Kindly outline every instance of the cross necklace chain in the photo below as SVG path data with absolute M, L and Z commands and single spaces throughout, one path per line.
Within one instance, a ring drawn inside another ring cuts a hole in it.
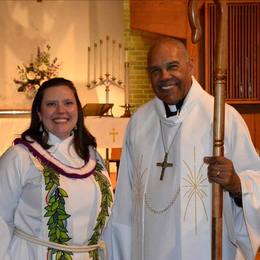
M 168 162 L 168 157 L 169 151 L 171 147 L 174 142 L 175 137 L 177 134 L 178 130 L 180 126 L 179 126 L 171 141 L 169 146 L 166 150 L 166 145 L 163 133 L 162 124 L 160 119 L 160 129 L 162 140 L 164 151 L 165 152 L 163 161 L 162 162 L 158 162 L 157 161 L 156 166 L 163 168 L 161 169 L 160 180 L 163 180 L 164 175 L 166 168 L 171 167 L 173 167 L 173 163 Z

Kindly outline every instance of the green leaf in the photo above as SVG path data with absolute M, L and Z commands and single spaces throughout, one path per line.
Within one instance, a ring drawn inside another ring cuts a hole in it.
M 51 224 L 50 223 L 49 228 L 50 230 L 56 228 L 56 223 L 55 222 Z
M 49 237 L 50 241 L 55 242 L 56 242 L 56 233 L 54 234 Z
M 57 232 L 55 231 L 57 230 L 54 229 L 50 230 L 49 235 L 51 236 L 55 233 Z
M 72 260 L 72 258 L 69 254 L 65 252 L 64 254 L 65 260 Z
M 21 86 L 16 90 L 19 92 L 24 92 L 25 90 L 25 86 Z
M 64 228 L 65 226 L 62 220 L 58 220 L 58 222 L 57 223 L 59 227 Z
M 50 180 L 51 179 L 47 176 L 45 176 L 45 184 L 48 184 Z
M 60 237 L 60 233 L 61 233 L 59 229 L 56 229 L 56 236 L 58 240 Z
M 44 168 L 44 172 L 43 173 L 45 177 L 49 176 L 50 174 L 48 170 L 47 171 L 45 166 Z
M 45 190 L 50 190 L 52 188 L 53 184 L 54 183 L 50 182 L 45 186 Z
M 59 215 L 58 218 L 60 220 L 64 220 L 70 217 L 70 215 L 69 214 L 65 214 L 63 215 Z
M 63 244 L 71 239 L 70 237 L 66 238 L 60 238 L 60 243 L 62 243 Z
M 59 204 L 59 202 L 57 201 L 53 203 L 51 209 L 52 207 L 52 211 L 54 211 L 58 208 Z
M 60 259 L 62 255 L 62 251 L 58 251 L 56 254 L 56 260 L 60 260 Z
M 58 207 L 57 212 L 59 215 L 63 215 L 66 214 L 65 210 L 59 208 Z
M 55 211 L 47 211 L 44 216 L 45 217 L 53 216 L 55 213 Z
M 54 197 L 51 197 L 49 201 L 50 204 L 51 202 L 51 204 L 55 202 L 56 201 Z
M 58 188 L 60 193 L 63 197 L 68 197 L 68 195 L 64 189 L 60 188 Z
M 70 237 L 67 235 L 68 234 L 62 231 L 60 232 L 60 236 L 62 239 L 66 239 Z
M 51 216 L 48 221 L 47 224 L 47 225 L 51 225 L 54 221 L 54 220 L 53 216 Z
M 59 179 L 57 178 L 53 178 L 53 182 L 58 186 L 59 186 Z
M 48 205 L 43 208 L 47 211 L 51 210 L 51 206 Z
M 65 210 L 65 208 L 64 203 L 63 205 L 61 200 L 60 199 L 59 209 L 64 210 Z M 63 199 L 63 201 L 64 201 L 64 200 Z

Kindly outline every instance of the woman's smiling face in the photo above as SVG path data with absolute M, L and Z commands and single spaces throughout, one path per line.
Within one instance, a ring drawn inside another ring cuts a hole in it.
M 43 124 L 44 128 L 62 140 L 67 138 L 71 133 L 73 129 L 76 125 L 78 120 L 78 110 L 77 106 L 76 99 L 73 92 L 69 87 L 64 85 L 56 86 L 48 88 L 44 91 L 43 98 L 41 103 L 40 110 L 38 113 L 39 117 Z

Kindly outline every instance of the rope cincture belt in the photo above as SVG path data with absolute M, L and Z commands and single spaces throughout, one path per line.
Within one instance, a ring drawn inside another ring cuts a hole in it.
M 72 246 L 74 245 L 64 245 L 53 242 L 42 240 L 36 237 L 26 233 L 16 228 L 15 227 L 14 233 L 16 236 L 20 238 L 41 246 L 47 247 L 59 250 L 72 252 L 77 253 L 84 253 L 92 251 L 96 249 L 100 249 L 103 251 L 104 255 L 104 260 L 108 260 L 108 257 L 106 245 L 104 241 L 99 239 L 98 244 L 92 245 Z

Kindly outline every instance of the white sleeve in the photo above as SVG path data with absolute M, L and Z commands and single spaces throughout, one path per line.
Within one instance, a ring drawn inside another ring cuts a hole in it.
M 11 147 L 4 153 L 0 159 L 0 259 L 4 259 L 7 252 L 8 247 L 11 241 L 13 232 L 14 224 L 15 213 L 19 200 L 22 189 L 21 171 L 23 171 L 24 165 L 29 163 L 24 163 L 24 158 L 20 156 L 19 152 L 22 148 L 15 147 Z M 23 151 L 23 153 L 27 151 Z
M 132 176 L 133 168 L 130 149 L 129 140 L 130 138 L 129 127 L 128 127 L 120 161 L 119 172 L 117 184 L 114 204 L 112 208 L 112 214 L 111 216 L 104 234 L 104 239 L 107 244 L 108 248 L 109 258 L 111 260 L 131 260 L 131 237 L 132 215 Z
M 235 169 L 241 180 L 242 194 L 243 208 L 239 208 L 232 199 L 233 208 L 234 230 L 235 230 L 236 242 L 247 257 L 248 260 L 255 255 L 260 245 L 260 158 L 257 154 L 250 137 L 248 129 L 245 123 L 239 114 L 235 111 L 231 111 L 227 118 L 227 140 L 228 144 L 226 157 L 232 160 Z

